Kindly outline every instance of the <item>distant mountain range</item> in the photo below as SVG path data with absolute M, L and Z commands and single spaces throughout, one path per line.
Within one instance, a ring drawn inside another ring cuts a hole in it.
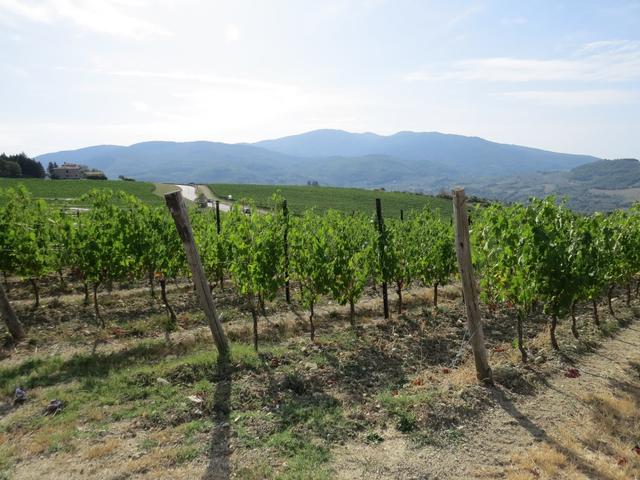
M 410 189 L 430 189 L 434 183 L 444 185 L 451 180 L 479 175 L 492 177 L 545 170 L 568 170 L 578 165 L 598 160 L 592 156 L 563 154 L 525 147 L 495 143 L 478 138 L 432 132 L 427 133 L 401 132 L 387 137 L 370 133 L 353 133 L 337 130 L 317 130 L 307 133 L 249 144 L 229 144 L 214 142 L 147 142 L 124 146 L 103 145 L 41 155 L 37 158 L 46 165 L 49 161 L 81 163 L 104 171 L 111 177 L 123 175 L 145 180 L 170 182 L 183 181 L 247 183 L 304 183 L 308 180 L 318 180 L 321 184 L 370 187 L 400 187 Z
M 432 193 L 458 184 L 467 185 L 477 194 L 502 198 L 508 196 L 507 187 L 532 187 L 521 182 L 549 180 L 544 172 L 568 172 L 576 167 L 601 160 L 593 156 L 559 153 L 515 145 L 495 143 L 480 138 L 430 132 L 401 132 L 388 136 L 366 133 L 354 133 L 338 130 L 317 130 L 301 134 L 249 144 L 230 144 L 215 142 L 176 142 L 156 141 L 124 146 L 103 145 L 41 155 L 37 158 L 46 166 L 48 162 L 67 162 L 84 164 L 102 170 L 111 178 L 121 175 L 142 180 L 165 182 L 303 184 L 313 180 L 326 185 L 413 191 Z

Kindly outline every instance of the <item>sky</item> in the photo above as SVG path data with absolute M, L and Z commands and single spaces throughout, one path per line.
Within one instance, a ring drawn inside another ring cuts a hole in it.
M 640 0 L 513 1 L 509 0 L 445 1 L 407 0 L 0 0 L 0 151 L 33 155 L 100 144 L 128 145 L 147 140 L 250 142 L 324 128 L 388 134 L 406 130 L 453 133 L 564 152 L 590 154 L 605 158 L 640 157 Z

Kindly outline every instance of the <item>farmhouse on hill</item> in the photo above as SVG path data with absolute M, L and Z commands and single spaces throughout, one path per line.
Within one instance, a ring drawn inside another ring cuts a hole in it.
M 85 165 L 64 162 L 62 166 L 56 166 L 51 169 L 51 179 L 80 179 L 87 178 L 85 179 L 105 180 L 107 179 L 106 175 L 100 170 L 91 169 Z

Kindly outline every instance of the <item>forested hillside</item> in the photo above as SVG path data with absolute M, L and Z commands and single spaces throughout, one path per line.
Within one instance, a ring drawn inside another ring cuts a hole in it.
M 531 197 L 541 198 L 553 194 L 560 198 L 566 197 L 571 208 L 581 212 L 610 211 L 620 208 L 627 208 L 640 199 L 640 162 L 635 159 L 622 159 L 618 160 L 601 160 L 579 166 L 567 172 L 543 172 L 509 177 L 493 180 L 476 180 L 467 182 L 469 191 L 486 198 L 504 201 L 526 202 Z

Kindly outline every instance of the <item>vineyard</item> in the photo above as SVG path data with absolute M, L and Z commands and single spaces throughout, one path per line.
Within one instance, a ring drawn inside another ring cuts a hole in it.
M 385 207 L 383 214 L 389 217 L 399 217 L 401 209 L 405 211 L 418 210 L 425 208 L 438 209 L 445 217 L 451 214 L 451 202 L 447 199 L 425 195 L 402 192 L 390 192 L 348 188 L 316 186 L 273 185 L 230 184 L 213 184 L 208 187 L 218 197 L 226 200 L 230 194 L 235 201 L 247 198 L 255 202 L 258 207 L 269 208 L 272 204 L 272 195 L 278 191 L 287 199 L 292 214 L 303 214 L 306 210 L 313 209 L 320 213 L 331 209 L 340 211 L 344 213 L 361 212 L 374 212 L 375 198 L 381 198 Z
M 134 196 L 146 203 L 154 205 L 163 205 L 163 200 L 159 195 L 165 186 L 148 182 L 133 182 L 118 180 L 93 180 L 85 179 L 63 180 L 24 179 L 0 178 L 0 189 L 15 188 L 22 184 L 34 198 L 46 200 L 49 205 L 64 206 L 86 206 L 86 201 L 81 198 L 93 189 L 110 189 L 116 191 L 122 191 Z
M 380 218 L 354 210 L 312 210 L 301 201 L 291 215 L 280 193 L 246 212 L 239 203 L 227 213 L 191 208 L 189 214 L 195 242 L 211 289 L 231 341 L 231 378 L 215 371 L 215 353 L 203 332 L 184 248 L 166 206 L 150 204 L 124 192 L 93 190 L 79 197 L 87 212 L 71 213 L 20 187 L 0 190 L 0 264 L 4 286 L 23 323 L 8 325 L 13 341 L 28 340 L 24 350 L 0 369 L 0 389 L 9 397 L 18 386 L 46 399 L 63 398 L 67 406 L 58 416 L 33 418 L 28 404 L 0 419 L 0 439 L 18 439 L 19 448 L 5 443 L 0 449 L 0 471 L 19 473 L 16 465 L 27 460 L 20 448 L 42 457 L 73 455 L 84 437 L 96 445 L 83 454 L 89 468 L 118 454 L 118 440 L 143 453 L 126 459 L 128 471 L 142 475 L 162 468 L 199 467 L 203 457 L 230 458 L 217 448 L 236 448 L 237 459 L 223 467 L 243 478 L 330 478 L 331 448 L 357 437 L 369 444 L 384 441 L 379 432 L 388 423 L 421 445 L 455 439 L 459 420 L 486 407 L 477 386 L 448 380 L 469 374 L 469 339 L 459 318 L 464 317 L 458 284 L 453 224 L 447 211 L 391 203 L 403 216 Z M 599 338 L 634 317 L 640 267 L 640 208 L 582 217 L 552 198 L 521 204 L 470 207 L 471 246 L 492 358 L 505 368 L 495 368 L 496 380 L 519 393 L 535 386 L 526 367 L 592 349 Z M 70 351 L 32 358 L 38 348 L 49 349 L 64 337 Z M 108 437 L 116 424 L 140 434 L 140 444 L 131 437 Z M 389 286 L 390 319 L 382 319 L 381 284 Z M 172 446 L 170 460 L 160 460 L 164 443 Z M 211 434 L 211 451 L 203 451 L 201 444 Z M 217 195 L 228 193 L 221 187 L 213 186 Z M 82 348 L 92 342 L 91 355 Z M 637 468 L 633 458 L 625 468 Z

